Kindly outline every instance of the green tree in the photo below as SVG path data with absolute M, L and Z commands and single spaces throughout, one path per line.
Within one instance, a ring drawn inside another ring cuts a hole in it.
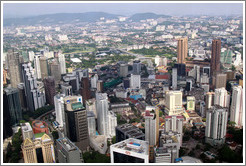
M 116 137 L 115 135 L 112 139 L 112 144 L 115 144 L 116 142 Z
M 163 115 L 163 113 L 160 109 L 159 113 L 159 117 L 162 117 Z

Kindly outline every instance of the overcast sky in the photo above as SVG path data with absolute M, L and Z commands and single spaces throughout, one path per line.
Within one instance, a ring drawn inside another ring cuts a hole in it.
M 152 12 L 158 14 L 175 15 L 179 16 L 184 15 L 243 15 L 243 3 L 4 3 L 3 8 L 4 18 L 15 17 L 26 17 L 30 16 L 47 14 L 58 13 L 73 13 L 94 12 L 98 11 L 103 12 L 114 14 L 119 14 L 127 16 L 137 13 Z

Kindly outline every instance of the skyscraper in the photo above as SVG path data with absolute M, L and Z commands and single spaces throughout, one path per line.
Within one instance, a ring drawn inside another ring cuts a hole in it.
M 220 105 L 222 107 L 229 107 L 230 99 L 230 95 L 228 94 L 226 89 L 224 88 L 217 88 L 219 89 L 215 89 L 214 101 L 214 105 Z
M 188 39 L 186 38 L 181 38 L 179 39 L 178 39 L 177 54 L 178 52 L 177 58 L 177 62 L 180 64 L 184 64 L 186 63 L 186 59 L 188 55 L 187 56 L 188 52 Z
M 95 116 L 93 111 L 87 111 L 87 115 L 88 127 L 89 136 L 93 136 L 96 135 L 96 125 Z
M 41 75 L 40 62 L 39 57 L 40 59 L 40 55 L 35 55 L 34 59 L 34 63 L 35 71 L 37 79 L 41 79 Z
M 113 111 L 109 111 L 108 114 L 107 120 L 108 124 L 108 133 L 109 137 L 112 137 L 116 135 L 116 130 L 117 122 L 117 118 Z
M 96 74 L 92 77 L 91 78 L 91 88 L 97 88 L 98 75 Z
M 10 119 L 8 119 L 10 122 L 11 126 L 16 125 L 18 125 L 20 120 L 22 120 L 22 111 L 20 102 L 19 93 L 18 89 L 14 88 L 6 88 L 4 89 L 3 98 L 3 107 L 4 111 L 5 111 L 10 115 Z M 7 115 L 6 117 L 3 118 L 7 118 Z
M 135 60 L 134 62 L 133 60 L 133 74 L 135 75 L 139 75 L 141 71 L 141 64 L 139 60 Z
M 44 84 L 45 90 L 46 100 L 48 104 L 53 105 L 54 105 L 54 97 L 56 93 L 55 88 L 55 82 L 54 77 L 49 76 L 49 77 L 44 79 Z
M 20 65 L 21 61 L 20 60 L 19 53 L 15 52 L 13 51 L 15 50 L 8 50 L 7 57 L 7 62 L 8 68 L 10 79 L 11 85 L 13 88 L 17 88 L 17 86 L 21 81 L 22 80 L 21 75 Z
M 228 115 L 227 109 L 217 105 L 213 106 L 207 111 L 206 116 L 206 125 L 205 138 L 205 142 L 210 144 L 213 145 L 219 145 L 224 143 L 225 141 L 226 131 Z
M 86 110 L 83 105 L 82 102 L 82 97 L 80 96 L 69 96 L 64 98 L 65 108 L 66 129 L 67 137 L 73 142 L 75 142 L 76 146 L 77 146 L 83 151 L 87 150 L 89 146 L 89 136 L 88 131 L 87 114 Z
M 126 77 L 128 74 L 128 65 L 126 64 L 120 64 L 120 71 L 119 75 L 122 77 Z
M 139 75 L 133 75 L 132 73 L 130 80 L 130 87 L 133 89 L 140 89 L 141 87 L 141 76 Z
M 230 110 L 230 121 L 231 121 L 235 122 L 237 127 L 242 127 L 243 123 L 243 118 L 242 120 L 243 116 L 243 90 L 241 86 L 234 86 L 232 91 L 232 100 Z
M 107 93 L 97 93 L 96 96 L 96 104 L 97 116 L 98 128 L 99 134 L 103 135 L 108 136 L 108 125 L 107 121 L 108 113 L 109 106 L 108 105 L 108 100 Z
M 65 114 L 64 110 L 65 112 L 64 107 L 64 99 L 62 99 L 66 96 L 63 94 L 58 94 L 54 96 L 54 101 L 56 116 L 56 120 L 59 124 L 59 127 L 63 128 L 65 125 Z M 66 131 L 63 132 L 66 133 Z
M 221 40 L 215 39 L 212 42 L 212 48 L 211 63 L 211 70 L 213 74 L 220 71 L 220 65 L 221 49 Z
M 215 79 L 216 80 L 215 83 L 215 88 L 222 88 L 222 87 L 226 88 L 227 76 L 227 74 L 221 73 L 217 73 Z
M 86 104 L 86 100 L 90 99 L 91 98 L 91 94 L 90 87 L 89 78 L 87 77 L 82 77 L 81 81 L 80 94 L 81 94 L 83 99 L 83 103 L 84 105 Z
M 193 96 L 187 96 L 187 110 L 191 111 L 195 111 L 195 97 Z
M 55 86 L 58 87 L 59 81 L 60 83 L 61 77 L 60 66 L 57 61 L 53 61 L 49 66 L 50 66 L 50 75 L 54 77 L 55 82 Z
M 39 59 L 40 63 L 41 74 L 41 78 L 43 79 L 47 77 L 48 77 L 49 73 L 48 68 L 48 62 L 46 57 L 45 56 L 41 56 Z
M 148 141 L 149 143 L 149 145 L 158 145 L 159 135 L 159 109 L 155 109 L 154 107 L 154 109 L 150 111 L 151 110 L 146 110 L 145 113 L 145 117 L 144 115 L 145 121 L 145 141 Z
M 59 60 L 61 74 L 66 74 L 66 66 L 64 54 L 58 53 L 58 62 Z
M 205 106 L 206 109 L 204 110 L 208 110 L 210 108 L 212 108 L 210 107 L 214 105 L 214 97 L 215 93 L 213 92 L 207 92 L 206 95 L 206 108 Z
M 177 89 L 177 68 L 172 68 L 172 89 L 175 90 Z
M 22 73 L 25 86 L 25 94 L 27 103 L 27 107 L 29 110 L 30 111 L 34 111 L 39 108 L 44 106 L 46 101 L 45 100 L 45 94 L 42 92 L 40 90 L 37 85 L 37 82 L 36 77 L 34 73 L 33 69 L 31 65 L 31 63 L 24 63 L 26 64 L 22 64 Z

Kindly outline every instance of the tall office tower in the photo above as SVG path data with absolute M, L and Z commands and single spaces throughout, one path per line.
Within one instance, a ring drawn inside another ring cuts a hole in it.
M 88 123 L 87 125 L 87 113 L 82 103 L 82 97 L 80 96 L 69 96 L 64 98 L 65 106 L 65 111 L 66 127 L 67 137 L 73 142 L 81 149 L 79 150 L 85 151 L 89 146 Z
M 66 74 L 66 66 L 64 54 L 58 53 L 58 62 L 59 60 L 61 74 Z
M 87 77 L 82 77 L 81 82 L 80 94 L 82 95 L 83 100 L 83 104 L 85 105 L 87 100 L 91 98 L 91 94 L 90 87 L 89 78 Z
M 177 89 L 177 68 L 172 68 L 172 89 L 175 90 Z
M 107 119 L 108 125 L 108 136 L 111 137 L 115 136 L 116 134 L 116 129 L 115 129 L 117 125 L 117 118 L 115 114 L 113 113 L 115 112 L 110 111 L 109 110 Z
M 207 77 L 210 77 L 210 67 L 209 66 L 205 66 L 204 68 L 203 66 L 203 73 L 205 73 L 209 76 Z
M 61 88 L 62 92 L 65 96 L 69 96 L 72 95 L 72 86 L 68 84 L 64 84 L 60 86 L 62 87 Z
M 215 93 L 214 92 L 210 92 L 206 93 L 206 110 L 208 110 L 210 108 L 212 108 L 210 107 L 214 105 L 214 101 Z
M 35 54 L 33 51 L 30 51 L 28 52 L 29 60 L 30 61 L 32 62 L 34 60 Z
M 16 125 L 18 125 L 20 120 L 22 120 L 22 111 L 20 102 L 19 93 L 18 89 L 14 88 L 4 88 L 3 99 L 4 99 L 3 102 L 4 111 L 5 111 L 10 115 L 10 119 L 7 119 L 10 121 L 11 125 L 11 126 Z
M 119 142 L 110 146 L 110 155 L 111 163 L 149 163 L 149 145 L 148 141 L 145 141 L 132 138 L 129 138 L 129 139 Z
M 20 64 L 20 60 L 19 53 L 15 52 L 12 50 L 8 50 L 7 57 L 7 62 L 8 68 L 10 79 L 11 85 L 13 88 L 17 88 L 17 85 L 21 82 L 22 78 L 21 77 Z
M 46 134 L 41 135 L 39 134 L 40 135 L 35 135 L 35 139 L 32 139 L 28 138 L 24 140 L 21 146 L 23 154 L 24 162 L 25 163 L 55 163 L 55 157 L 54 148 L 53 144 L 54 144 L 53 140 Z
M 183 123 L 184 119 L 183 116 L 178 116 L 174 115 L 172 116 L 166 116 L 165 119 L 165 132 L 167 133 L 171 131 L 179 133 L 181 136 L 179 142 L 182 147 L 182 143 L 183 127 Z
M 64 137 L 56 140 L 57 146 L 58 159 L 59 163 L 83 163 L 82 153 L 81 152 L 77 146 L 66 137 Z
M 8 105 L 6 104 L 3 104 L 3 139 L 10 137 L 13 135 L 12 125 L 10 120 L 11 118 L 10 113 L 8 107 Z M 8 98 L 5 92 L 4 91 L 3 98 L 3 103 L 4 103 L 9 100 L 8 99 Z
M 96 135 L 96 125 L 95 116 L 94 112 L 90 111 L 87 111 L 87 115 L 88 127 L 89 136 L 92 136 Z
M 119 142 L 129 138 L 133 138 L 141 140 L 145 140 L 145 135 L 138 127 L 131 125 L 133 124 L 125 123 L 127 124 L 123 124 L 116 127 L 116 142 Z
M 196 77 L 196 82 L 199 83 L 200 83 L 200 66 L 196 65 L 196 69 L 195 67 L 196 71 L 196 76 L 195 79 Z
M 227 109 L 217 105 L 213 106 L 207 111 L 206 116 L 206 125 L 205 138 L 205 142 L 210 144 L 212 145 L 216 145 L 223 144 L 225 141 L 226 131 L 228 114 Z
M 241 128 L 243 125 L 243 118 L 242 120 L 243 116 L 243 90 L 241 86 L 234 86 L 232 91 L 232 100 L 230 110 L 230 121 L 232 121 L 236 123 L 236 126 Z
M 139 75 L 133 75 L 132 73 L 130 80 L 130 88 L 133 89 L 140 89 L 141 87 L 141 76 Z
M 103 92 L 103 80 L 98 80 L 97 83 L 97 91 L 99 92 Z
M 128 65 L 126 64 L 120 64 L 120 74 L 118 74 L 122 77 L 126 77 L 128 74 Z
M 210 62 L 212 74 L 214 74 L 218 72 L 220 72 L 220 65 L 221 49 L 221 40 L 213 40 L 212 43 L 212 51 L 211 60 L 211 64 Z
M 141 64 L 139 60 L 135 60 L 134 62 L 133 60 L 133 74 L 135 75 L 139 75 L 141 71 Z
M 184 64 L 186 63 L 186 59 L 188 55 L 187 56 L 188 52 L 188 39 L 186 38 L 181 38 L 179 39 L 178 39 L 177 54 L 178 52 L 177 58 L 177 62 L 180 64 Z
M 54 96 L 54 103 L 56 116 L 56 120 L 59 124 L 59 127 L 62 128 L 64 127 L 65 130 L 65 118 L 64 105 L 64 99 L 65 95 L 63 94 L 58 94 Z M 63 132 L 66 133 L 65 131 Z
M 195 109 L 195 97 L 193 96 L 187 96 L 187 110 L 189 111 L 193 111 L 194 113 Z
M 123 81 L 123 85 L 125 89 L 130 88 L 130 82 L 129 78 L 124 78 Z
M 144 115 L 145 121 L 145 141 L 148 141 L 149 143 L 149 145 L 158 145 L 159 133 L 159 111 L 160 110 L 156 109 L 151 111 L 147 110 L 145 112 L 145 117 Z
M 220 89 L 215 89 L 214 101 L 214 105 L 220 105 L 222 107 L 229 107 L 230 101 L 230 95 L 228 94 L 226 89 L 224 88 L 218 88 Z
M 108 136 L 108 125 L 107 120 L 109 107 L 108 104 L 108 100 L 107 93 L 96 93 L 96 106 L 97 114 L 98 130 L 100 135 L 103 135 Z
M 30 111 L 35 111 L 35 110 L 44 106 L 46 101 L 45 96 L 46 95 L 42 92 L 40 90 L 37 85 L 37 82 L 36 77 L 34 73 L 33 69 L 31 65 L 31 63 L 25 63 L 27 64 L 22 64 L 22 73 L 25 86 L 25 94 L 27 103 L 27 107 L 29 110 Z
M 182 92 L 180 91 L 167 91 L 166 94 L 166 110 L 165 110 L 168 115 L 175 115 L 179 114 L 183 112 L 182 103 Z
M 40 58 L 39 60 L 40 56 L 41 55 L 35 55 L 34 60 L 35 73 L 37 78 L 37 79 L 41 79 L 41 75 L 40 62 Z
M 221 88 L 224 87 L 225 89 L 227 80 L 227 75 L 222 73 L 218 73 L 220 74 L 216 74 L 215 81 L 216 79 L 215 86 L 216 90 L 217 88 Z
M 41 56 L 39 59 L 40 63 L 41 74 L 41 78 L 44 79 L 47 77 L 48 77 L 49 74 L 48 69 L 48 62 L 46 57 L 45 56 Z
M 3 85 L 6 85 L 7 83 L 7 71 L 3 69 Z
M 96 74 L 92 77 L 91 78 L 91 88 L 97 88 L 98 75 Z
M 49 77 L 44 79 L 44 84 L 45 90 L 46 100 L 48 104 L 53 105 L 54 105 L 54 97 L 56 94 L 55 86 L 55 82 L 54 77 L 49 76 Z
M 187 91 L 191 91 L 192 89 L 192 80 L 191 79 L 187 79 L 186 81 L 186 85 L 185 90 Z
M 61 76 L 60 67 L 58 63 L 55 61 L 53 61 L 50 65 L 50 75 L 54 77 L 55 82 L 55 86 L 58 87 L 59 82 L 60 84 Z
M 186 64 L 174 64 L 174 68 L 177 68 L 178 76 L 180 76 L 185 77 L 186 75 Z
M 24 83 L 20 83 L 19 85 L 18 83 L 19 96 L 22 109 L 22 110 L 26 110 L 27 108 L 27 103 L 25 95 L 25 90 Z

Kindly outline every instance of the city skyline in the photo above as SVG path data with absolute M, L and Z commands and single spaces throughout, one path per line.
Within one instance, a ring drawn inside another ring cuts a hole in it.
M 168 3 L 164 2 L 163 4 L 160 0 L 160 3 L 148 3 L 143 2 L 139 3 L 121 3 L 123 2 L 115 3 L 34 3 L 3 3 L 3 18 L 16 18 L 29 17 L 41 15 L 63 13 L 74 13 L 97 12 L 106 12 L 112 14 L 116 14 L 124 16 L 129 16 L 138 13 L 151 13 L 169 15 L 177 16 L 198 15 L 203 15 L 218 16 L 223 15 L 227 16 L 234 15 L 242 15 L 243 11 L 243 3 Z

